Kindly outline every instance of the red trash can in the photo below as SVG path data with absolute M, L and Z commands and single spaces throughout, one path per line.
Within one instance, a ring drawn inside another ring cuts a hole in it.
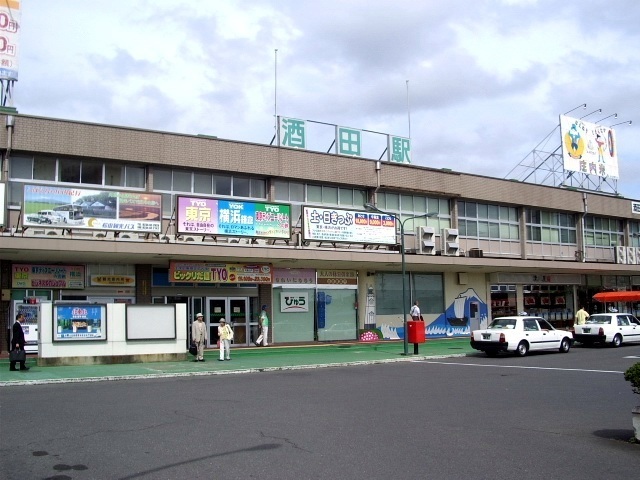
M 408 343 L 412 343 L 416 344 L 421 343 L 425 343 L 425 322 L 421 321 L 407 321 L 408 338 Z

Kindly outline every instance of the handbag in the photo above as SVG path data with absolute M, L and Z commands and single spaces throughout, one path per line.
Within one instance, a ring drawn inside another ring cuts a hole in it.
M 234 337 L 234 333 L 233 329 L 229 326 L 227 324 L 228 339 L 230 342 L 233 341 Z
M 10 351 L 9 359 L 10 357 L 10 362 L 25 362 L 26 360 L 26 352 L 25 350 L 21 350 L 16 348 Z
M 190 354 L 196 356 L 197 354 L 197 346 L 195 343 L 191 343 L 191 344 L 188 351 L 189 351 Z

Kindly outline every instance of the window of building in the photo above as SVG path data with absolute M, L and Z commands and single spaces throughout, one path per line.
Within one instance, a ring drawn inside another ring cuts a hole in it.
M 630 246 L 636 247 L 640 247 L 640 221 L 629 221 L 630 244 Z
M 517 302 L 516 285 L 492 285 L 490 290 L 491 292 L 491 307 L 492 317 L 494 318 L 502 316 L 517 315 Z
M 34 183 L 45 184 L 51 182 L 93 186 L 122 187 L 144 189 L 146 184 L 145 167 L 130 165 L 114 162 L 108 162 L 96 159 L 79 159 L 61 158 L 50 156 L 38 156 L 17 155 L 9 157 L 9 176 L 10 184 L 8 200 L 10 206 L 19 206 L 22 202 L 24 183 Z
M 103 174 L 104 162 L 93 160 L 82 160 L 81 165 L 81 183 L 84 184 L 103 185 Z
M 525 209 L 526 221 L 527 241 L 548 244 L 559 244 L 576 245 L 577 239 L 576 218 L 574 214 L 533 209 Z
M 81 161 L 76 159 L 63 158 L 58 160 L 58 181 L 65 183 L 80 183 L 81 175 Z
M 354 209 L 361 210 L 367 199 L 366 190 L 300 183 L 282 180 L 275 180 L 273 183 L 275 200 L 285 202 L 291 204 L 292 212 L 292 218 L 294 226 L 299 226 L 297 219 L 301 218 L 302 205 L 309 204 L 319 206 L 338 207 L 348 209 Z
M 415 231 L 415 228 L 421 226 L 431 226 L 438 230 L 451 227 L 451 221 L 449 203 L 446 198 L 433 198 L 424 196 L 399 194 L 391 192 L 378 192 L 377 197 L 377 207 L 382 210 L 397 216 L 404 222 L 404 227 L 405 233 L 410 234 Z M 428 218 L 420 216 L 429 213 L 437 213 L 437 216 Z
M 624 245 L 624 222 L 618 219 L 603 217 L 599 217 L 588 215 L 585 219 L 584 236 L 585 234 L 585 243 L 587 246 L 606 247 L 610 248 L 615 246 Z
M 459 217 L 458 222 L 459 234 L 462 236 L 486 239 L 515 240 L 520 240 L 519 227 L 518 212 L 517 208 L 497 205 L 460 201 L 458 204 L 458 211 Z
M 408 274 L 407 285 L 407 300 L 406 311 L 408 312 L 414 301 L 419 300 L 422 314 L 438 314 L 444 312 L 444 297 L 443 276 L 439 274 Z M 398 315 L 402 316 L 404 308 L 401 300 L 403 291 L 402 282 L 402 274 L 396 273 L 375 273 L 376 311 L 376 315 Z
M 163 211 L 163 216 L 168 217 L 173 214 L 175 203 L 175 195 L 193 194 L 200 196 L 230 196 L 244 198 L 266 200 L 266 179 L 206 172 L 177 169 L 153 168 L 153 191 L 162 193 Z

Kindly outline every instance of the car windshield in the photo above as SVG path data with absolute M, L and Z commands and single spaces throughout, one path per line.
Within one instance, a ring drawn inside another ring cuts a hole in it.
M 508 318 L 503 318 L 501 319 L 497 319 L 492 322 L 489 327 L 491 329 L 514 329 L 516 324 L 516 319 Z
M 587 324 L 610 324 L 611 322 L 612 317 L 609 315 L 591 315 L 586 321 Z

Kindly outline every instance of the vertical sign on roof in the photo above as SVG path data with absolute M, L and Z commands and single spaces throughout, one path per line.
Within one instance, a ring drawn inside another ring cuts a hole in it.
M 411 142 L 409 138 L 388 135 L 388 151 L 389 161 L 400 163 L 411 163 Z
M 359 157 L 362 155 L 361 142 L 361 131 L 356 129 L 336 126 L 336 153 L 340 155 L 346 155 Z
M 0 79 L 18 80 L 18 34 L 20 15 L 20 0 L 5 0 L 0 3 Z
M 305 121 L 297 119 L 283 117 L 279 117 L 278 140 L 278 145 L 281 146 L 293 148 L 306 149 L 306 128 Z

